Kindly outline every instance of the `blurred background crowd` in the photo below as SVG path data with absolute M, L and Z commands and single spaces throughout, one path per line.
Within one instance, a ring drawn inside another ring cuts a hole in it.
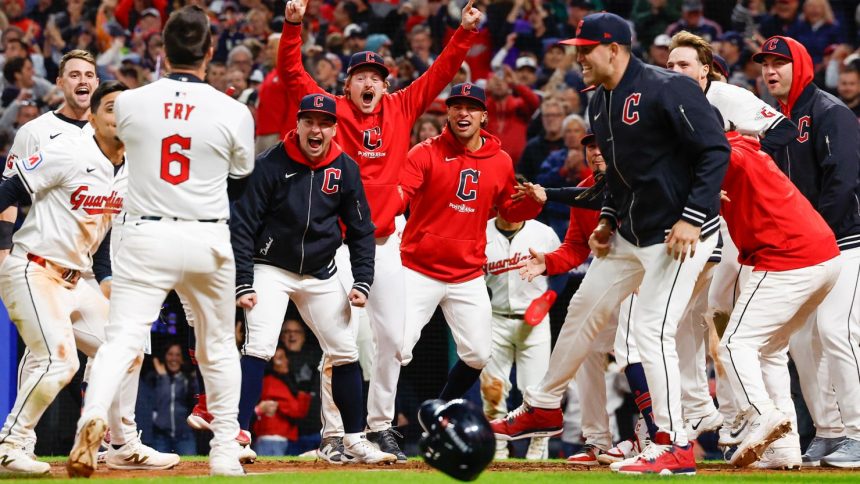
M 728 65 L 729 82 L 744 87 L 771 103 L 752 55 L 769 35 L 786 35 L 803 42 L 815 64 L 815 84 L 837 95 L 860 117 L 860 0 L 477 0 L 474 5 L 485 12 L 479 35 L 453 83 L 472 82 L 487 87 L 490 132 L 498 135 L 520 174 L 547 187 L 574 186 L 587 174 L 580 140 L 585 132 L 587 95 L 572 49 L 558 42 L 574 36 L 579 21 L 590 12 L 606 10 L 627 18 L 634 35 L 634 54 L 659 67 L 666 64 L 671 35 L 685 29 L 709 40 Z M 0 68 L 0 145 L 6 153 L 19 126 L 62 103 L 62 95 L 54 85 L 61 56 L 71 49 L 85 49 L 96 55 L 100 80 L 117 79 L 134 88 L 164 76 L 161 27 L 172 10 L 187 4 L 197 4 L 209 11 L 216 48 L 205 81 L 248 106 L 255 116 L 258 151 L 272 145 L 284 135 L 284 101 L 275 67 L 285 2 L 280 0 L 0 0 Z M 321 87 L 333 94 L 341 94 L 349 55 L 370 49 L 381 54 L 390 68 L 390 90 L 402 90 L 428 69 L 458 25 L 462 3 L 450 0 L 309 0 L 303 31 L 304 65 Z M 259 453 L 297 455 L 319 445 L 319 346 L 292 307 L 285 316 L 280 346 L 267 375 L 254 429 Z M 141 384 L 138 418 L 145 442 L 160 450 L 191 454 L 206 452 L 206 438 L 194 435 L 185 423 L 197 389 L 187 355 L 187 331 L 178 302 L 171 297 L 153 328 L 154 357 L 148 358 Z M 414 455 L 417 430 L 413 417 L 419 402 L 436 394 L 455 355 L 441 315 L 437 313 L 415 353 L 422 366 L 404 367 L 398 395 L 398 426 L 406 435 L 406 451 Z M 80 395 L 72 384 L 40 423 L 39 434 L 50 432 L 52 438 L 40 438 L 37 455 L 64 454 L 70 446 Z M 609 358 L 606 369 L 617 436 L 630 434 L 637 409 Z M 550 282 L 560 295 L 550 315 L 554 338 L 561 324 L 566 306 L 584 272 L 580 269 Z M 552 442 L 551 455 L 568 455 L 581 443 L 575 392 L 571 394 L 563 437 Z M 445 121 L 444 90 L 413 128 L 413 143 L 439 134 Z M 539 217 L 563 238 L 569 221 L 567 207 L 549 205 Z M 812 438 L 811 426 L 802 409 L 799 414 L 802 437 Z M 518 404 L 518 392 L 513 391 L 511 405 Z M 238 320 L 237 339 L 243 337 Z

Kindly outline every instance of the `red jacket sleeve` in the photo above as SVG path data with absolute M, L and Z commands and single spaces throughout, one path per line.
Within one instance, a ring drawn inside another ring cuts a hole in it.
M 277 399 L 278 403 L 278 411 L 282 416 L 293 419 L 301 419 L 307 416 L 310 407 L 311 399 L 310 394 L 300 391 L 296 397 L 287 391 L 284 399 Z
M 421 187 L 423 185 L 425 169 L 431 162 L 431 155 L 429 145 L 424 142 L 413 147 L 409 152 L 407 156 L 407 161 L 403 167 L 400 176 L 400 187 L 402 191 L 402 205 L 400 213 L 403 213 L 410 200 Z
M 133 0 L 120 0 L 117 5 L 114 14 L 115 17 L 120 24 L 127 29 L 129 28 L 129 22 L 130 10 L 133 4 Z
M 518 95 L 518 99 L 522 102 L 518 103 L 516 111 L 521 117 L 527 121 L 530 120 L 535 111 L 539 108 L 541 101 L 540 97 L 528 86 L 520 84 L 516 84 L 512 88 Z
M 285 131 L 289 131 L 295 127 L 295 114 L 289 116 L 289 113 L 296 113 L 302 97 L 309 94 L 325 92 L 316 82 L 304 68 L 301 51 L 302 43 L 301 35 L 302 29 L 301 25 L 284 22 L 278 49 L 278 56 L 276 66 L 279 78 L 283 88 L 281 92 L 285 93 L 284 102 L 286 106 L 285 112 L 287 113 Z
M 407 122 L 409 126 L 422 114 L 452 80 L 464 61 L 474 39 L 476 33 L 459 27 L 448 44 L 426 72 L 407 87 L 393 94 L 394 98 L 400 103 L 401 111 L 407 118 Z
M 555 251 L 545 254 L 546 274 L 551 275 L 564 273 L 582 264 L 590 254 L 590 249 L 588 245 L 588 240 L 591 234 L 587 227 L 596 227 L 599 215 L 598 211 L 578 208 L 571 208 L 569 226 L 562 244 Z
M 541 211 L 544 206 L 528 196 L 516 201 L 512 200 L 511 197 L 515 192 L 516 181 L 514 175 L 513 164 L 510 158 L 506 153 L 502 152 L 504 160 L 499 160 L 498 163 L 508 172 L 506 178 L 507 180 L 502 190 L 497 197 L 495 203 L 499 212 L 505 220 L 512 222 L 517 222 L 535 218 Z

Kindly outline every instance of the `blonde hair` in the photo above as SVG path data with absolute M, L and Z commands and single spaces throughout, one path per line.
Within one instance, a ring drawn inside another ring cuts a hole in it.
M 714 54 L 710 43 L 703 38 L 687 31 L 681 31 L 672 36 L 669 48 L 670 51 L 680 47 L 685 47 L 690 48 L 696 51 L 698 61 L 704 66 L 708 66 L 708 80 L 719 80 L 719 75 L 718 71 L 714 66 Z
M 62 77 L 66 64 L 73 59 L 79 59 L 89 63 L 95 68 L 97 67 L 95 57 L 90 52 L 80 49 L 75 49 L 66 53 L 62 58 L 59 65 L 58 77 Z
M 831 6 L 829 0 L 806 0 L 803 6 L 804 8 L 808 5 L 818 4 L 823 9 L 824 13 L 824 19 L 825 23 L 830 24 L 835 24 L 835 17 Z

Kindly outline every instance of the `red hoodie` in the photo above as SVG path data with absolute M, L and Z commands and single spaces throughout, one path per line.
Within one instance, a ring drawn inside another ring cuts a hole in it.
M 397 182 L 410 147 L 411 131 L 415 121 L 453 79 L 464 59 L 475 34 L 459 27 L 450 42 L 428 70 L 408 87 L 395 93 L 383 95 L 373 114 L 364 114 L 346 96 L 336 96 L 338 121 L 336 140 L 346 153 L 358 163 L 373 222 L 377 226 L 375 237 L 386 237 L 394 232 L 394 219 L 401 204 Z M 278 52 L 277 69 L 279 78 L 285 86 L 287 112 L 297 112 L 301 98 L 308 94 L 325 92 L 303 68 L 301 52 L 301 26 L 285 22 Z M 295 118 L 291 117 L 292 126 L 288 129 L 294 128 Z
M 311 395 L 301 391 L 295 396 L 286 384 L 279 378 L 273 375 L 268 375 L 263 380 L 263 387 L 260 400 L 275 400 L 278 404 L 278 411 L 272 416 L 259 415 L 254 425 L 254 432 L 256 436 L 276 435 L 284 437 L 292 441 L 298 440 L 299 432 L 296 421 L 306 417 L 311 403 Z
M 408 161 L 401 176 L 401 185 L 407 199 L 411 199 L 410 216 L 405 227 L 401 247 L 401 257 L 404 266 L 433 278 L 449 283 L 459 283 L 483 276 L 482 266 L 486 263 L 486 224 L 495 206 L 506 220 L 513 222 L 534 218 L 543 206 L 529 197 L 516 202 L 511 199 L 516 183 L 511 159 L 501 148 L 499 139 L 485 131 L 480 132 L 485 139 L 484 145 L 476 151 L 468 151 L 445 127 L 442 133 L 417 145 L 408 153 Z
M 517 164 L 527 143 L 527 129 L 532 116 L 540 106 L 541 99 L 527 86 L 518 84 L 511 87 L 517 96 L 511 94 L 500 100 L 491 97 L 487 99 L 488 122 L 487 131 L 502 138 L 503 148 Z
M 741 264 L 753 266 L 755 271 L 787 271 L 812 266 L 834 258 L 840 254 L 833 232 L 810 203 L 778 168 L 771 158 L 761 151 L 758 141 L 730 132 L 727 136 L 732 149 L 729 165 L 722 186 L 731 202 L 722 202 L 721 211 L 731 236 L 739 251 L 738 259 Z
M 557 249 L 545 255 L 546 273 L 550 275 L 565 273 L 582 264 L 587 258 L 591 252 L 588 242 L 590 236 L 598 224 L 600 211 L 573 207 L 570 210 L 570 223 L 563 242 Z M 583 187 L 591 187 L 595 184 L 593 174 L 576 186 Z
M 793 74 L 789 93 L 787 103 L 779 102 L 782 113 L 791 120 L 791 112 L 794 105 L 803 90 L 813 81 L 814 75 L 814 68 L 812 60 L 805 47 L 794 39 L 789 37 L 777 36 L 787 43 L 791 52 Z

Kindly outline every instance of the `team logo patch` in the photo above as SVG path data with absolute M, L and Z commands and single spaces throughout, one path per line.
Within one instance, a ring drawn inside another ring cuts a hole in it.
M 36 154 L 32 155 L 25 160 L 23 164 L 24 168 L 29 171 L 34 169 L 43 161 L 42 152 L 37 152 Z
M 363 144 L 366 150 L 376 150 L 382 146 L 381 132 L 381 128 L 379 126 L 370 129 L 364 130 L 363 135 Z
M 625 100 L 622 119 L 625 124 L 632 125 L 638 122 L 640 118 L 639 112 L 634 109 L 639 105 L 641 97 L 641 93 L 636 92 L 629 95 Z
M 477 198 L 478 181 L 480 172 L 471 168 L 469 169 L 465 169 L 460 172 L 457 194 L 456 194 L 459 199 L 465 202 L 472 201 Z
M 324 177 L 322 187 L 321 189 L 323 193 L 330 195 L 339 192 L 339 182 L 341 178 L 341 170 L 334 168 L 327 168 L 324 172 Z
M 796 138 L 799 143 L 804 143 L 808 141 L 810 136 L 809 131 L 811 127 L 811 117 L 807 115 L 800 118 L 797 123 L 799 136 Z
M 11 153 L 7 156 L 6 165 L 6 169 L 9 170 L 13 169 L 14 165 L 14 161 L 18 158 L 13 154 Z

